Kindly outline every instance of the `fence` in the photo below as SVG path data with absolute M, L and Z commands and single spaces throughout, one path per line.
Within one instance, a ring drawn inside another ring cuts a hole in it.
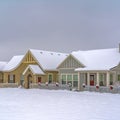
M 101 86 L 97 87 L 99 86 L 85 86 L 84 88 L 83 86 L 83 91 L 92 91 L 104 93 L 120 93 L 120 86 L 108 86 L 110 87 Z
M 12 88 L 17 88 L 18 87 L 18 83 L 0 83 L 0 88 L 9 88 L 7 87 Z
M 63 90 L 67 89 L 65 90 L 71 90 L 71 87 L 67 85 L 57 84 L 48 84 L 40 83 L 42 84 L 31 83 L 30 86 L 30 88 L 36 88 L 43 89 L 56 90 L 60 90 L 58 89 Z

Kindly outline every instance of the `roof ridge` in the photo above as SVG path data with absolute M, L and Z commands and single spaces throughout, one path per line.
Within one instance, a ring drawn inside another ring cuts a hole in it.
M 44 52 L 53 53 L 60 54 L 64 54 L 68 55 L 69 53 L 58 52 L 45 50 L 35 49 L 28 49 L 31 51 L 37 51 Z
M 98 49 L 86 50 L 82 50 L 74 51 L 71 53 L 82 52 L 86 52 L 99 51 L 104 50 L 108 50 L 119 49 L 117 48 L 104 48 L 102 49 Z

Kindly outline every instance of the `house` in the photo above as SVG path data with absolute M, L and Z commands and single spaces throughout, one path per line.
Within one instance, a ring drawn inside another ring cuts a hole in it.
M 105 49 L 94 50 L 82 51 L 74 51 L 70 54 L 53 52 L 49 51 L 37 50 L 33 49 L 29 49 L 25 55 L 13 56 L 13 58 L 8 62 L 0 62 L 0 83 L 8 83 L 6 84 L 17 83 L 18 85 L 22 85 L 26 88 L 29 88 L 32 82 L 33 84 L 44 83 L 58 83 L 58 82 L 62 85 L 68 85 L 68 84 L 73 88 L 75 88 L 79 90 L 83 90 L 83 85 L 92 86 L 105 86 L 109 87 L 111 85 L 115 85 L 119 83 L 120 83 L 120 46 L 119 48 Z
M 48 51 L 38 50 L 33 49 L 29 49 L 25 55 L 13 56 L 13 57 L 8 63 L 4 62 L 1 62 L 0 65 L 0 82 L 3 83 L 18 83 L 18 85 L 24 85 L 25 88 L 29 88 L 30 87 L 30 83 L 39 83 L 39 82 L 43 83 L 47 82 L 49 83 L 58 82 L 58 70 L 56 69 L 60 62 L 62 62 L 67 56 L 67 54 L 63 53 L 52 52 Z
M 83 85 L 92 86 L 104 86 L 115 85 L 119 80 L 120 82 L 120 63 L 119 65 L 120 59 L 120 48 L 114 48 L 112 49 L 101 49 L 97 50 L 81 51 L 75 51 L 70 54 L 69 55 L 64 61 L 62 61 L 57 68 L 59 71 L 60 80 L 61 84 L 66 84 L 70 83 L 71 84 L 73 88 L 78 88 L 76 89 L 81 90 L 83 89 Z

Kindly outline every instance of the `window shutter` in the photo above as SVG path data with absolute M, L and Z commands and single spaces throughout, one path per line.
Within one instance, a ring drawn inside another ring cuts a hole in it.
M 15 83 L 15 75 L 13 75 L 13 83 Z

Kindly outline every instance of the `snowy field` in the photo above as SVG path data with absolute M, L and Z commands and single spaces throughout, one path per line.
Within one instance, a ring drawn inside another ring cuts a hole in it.
M 27 89 L 21 89 L 11 88 L 13 89 L 7 88 L 3 88 L 1 89 L 0 90 L 0 120 L 120 120 L 120 94 L 99 93 L 89 92 L 74 92 L 63 90 L 65 91 L 60 90 L 54 91 L 56 90 L 47 90 L 31 89 L 25 90 Z

